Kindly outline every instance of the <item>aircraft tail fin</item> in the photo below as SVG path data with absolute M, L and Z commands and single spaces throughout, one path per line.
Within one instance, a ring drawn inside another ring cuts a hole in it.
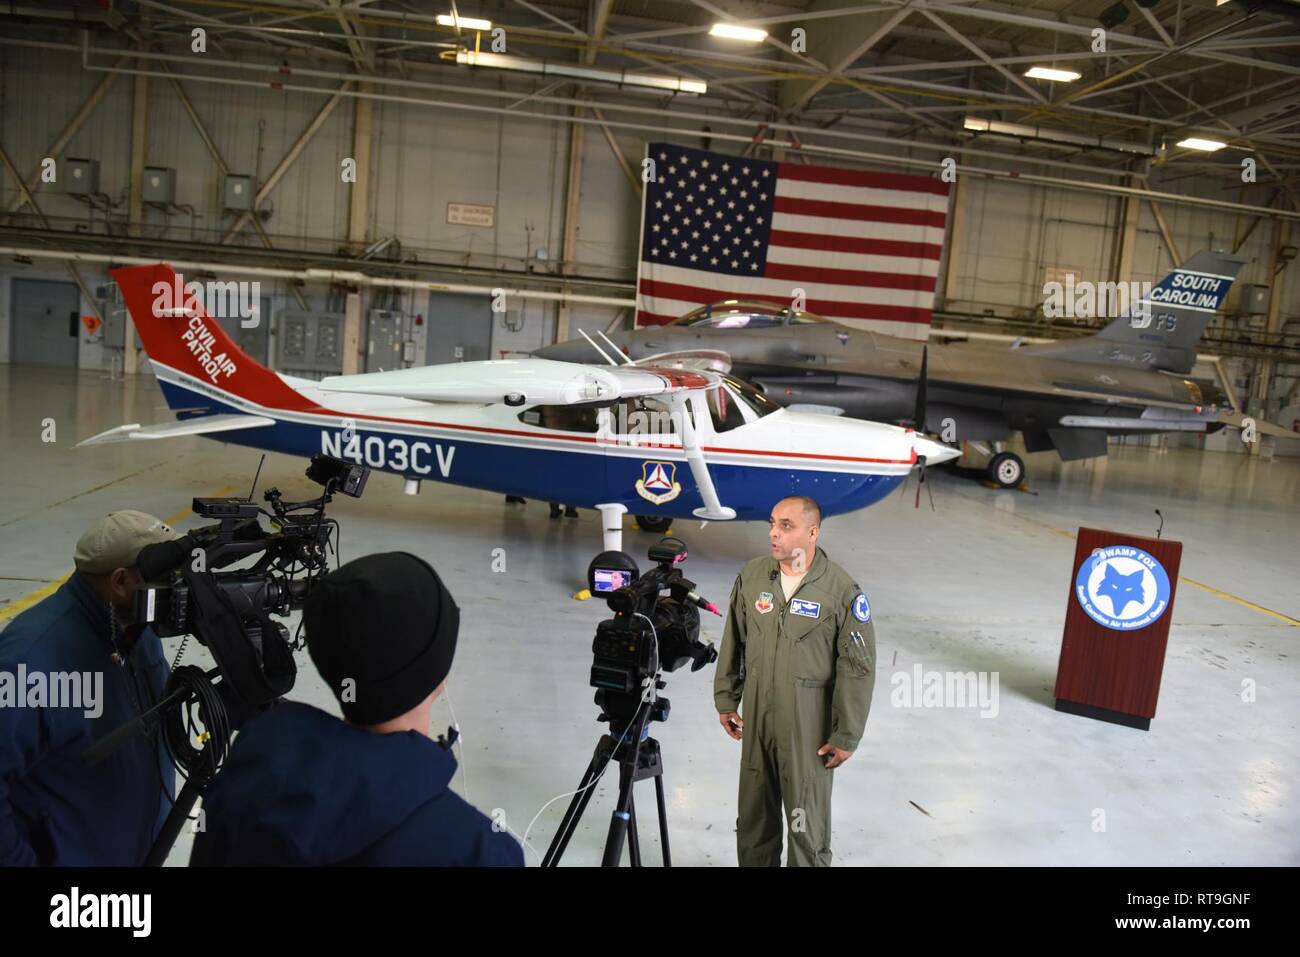
M 270 408 L 302 409 L 314 405 L 272 371 L 244 353 L 204 308 L 202 296 L 166 263 L 121 268 L 112 271 L 146 352 L 159 375 L 169 406 L 178 413 L 207 414 L 228 410 L 222 407 L 220 392 Z M 231 293 L 233 284 L 212 284 L 226 287 L 218 292 Z M 192 388 L 195 381 L 201 388 Z
M 1087 337 L 1025 347 L 1028 353 L 1062 359 L 1093 362 L 1187 374 L 1195 364 L 1198 344 L 1208 323 L 1222 306 L 1236 277 L 1246 260 L 1224 252 L 1201 251 L 1172 271 L 1121 315 L 1095 334 Z

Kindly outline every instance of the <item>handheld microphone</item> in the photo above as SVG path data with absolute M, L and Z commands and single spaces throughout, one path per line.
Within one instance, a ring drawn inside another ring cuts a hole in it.
M 688 591 L 685 596 L 685 599 L 700 608 L 716 615 L 722 618 L 722 614 L 712 602 L 704 598 L 693 591 Z

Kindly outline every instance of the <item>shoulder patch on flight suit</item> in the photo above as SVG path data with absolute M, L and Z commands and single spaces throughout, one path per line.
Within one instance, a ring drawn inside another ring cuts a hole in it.
M 852 604 L 852 613 L 857 620 L 864 623 L 870 621 L 871 609 L 867 598 L 863 592 L 859 592 Z
M 811 618 L 818 618 L 820 614 L 820 603 L 801 599 L 795 599 L 791 602 L 790 609 L 792 614 L 798 615 Z
M 767 614 L 774 608 L 773 597 L 773 593 L 764 591 L 760 593 L 755 602 L 755 607 L 760 614 Z

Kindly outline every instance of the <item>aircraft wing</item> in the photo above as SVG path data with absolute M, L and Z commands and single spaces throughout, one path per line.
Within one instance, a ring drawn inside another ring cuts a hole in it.
M 147 426 L 136 424 L 126 424 L 95 435 L 78 443 L 77 447 L 126 441 L 163 439 L 191 435 L 200 435 L 274 425 L 276 420 L 263 416 L 240 414 L 220 414 L 208 416 L 198 416 L 177 421 Z
M 663 395 L 716 387 L 721 379 L 715 372 L 628 365 L 602 367 L 531 357 L 516 359 L 472 361 L 390 371 L 326 377 L 318 385 L 322 391 L 388 396 L 430 401 L 504 403 L 508 405 L 564 405 L 593 402 L 612 402 L 622 398 Z
M 694 513 L 703 520 L 735 519 L 736 511 L 721 504 L 685 403 L 689 393 L 718 387 L 722 379 L 716 372 L 679 370 L 652 366 L 628 365 L 600 367 L 533 357 L 518 359 L 473 361 L 374 373 L 328 377 L 319 382 L 321 391 L 357 393 L 437 401 L 503 403 L 511 406 L 612 402 L 625 397 L 666 396 L 677 415 L 683 450 L 705 505 Z

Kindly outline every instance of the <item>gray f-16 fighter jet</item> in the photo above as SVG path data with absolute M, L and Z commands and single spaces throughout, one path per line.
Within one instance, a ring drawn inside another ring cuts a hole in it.
M 1212 432 L 1229 425 L 1241 428 L 1243 421 L 1217 386 L 1187 378 L 1196 360 L 1198 339 L 1224 300 L 1244 260 L 1219 252 L 1201 252 L 1173 271 L 1095 335 L 1041 344 L 1004 347 L 966 342 L 923 347 L 923 343 L 854 328 L 768 303 L 731 301 L 703 307 L 669 324 L 616 333 L 607 338 L 635 361 L 654 355 L 660 364 L 678 359 L 687 365 L 707 364 L 757 382 L 774 402 L 883 422 L 907 421 L 921 407 L 926 421 L 917 428 L 939 434 L 948 442 L 970 441 L 989 452 L 1014 431 L 1022 432 L 1027 451 L 1055 450 L 1065 462 L 1107 454 L 1107 436 L 1175 431 Z M 1021 457 L 1002 450 L 989 460 L 988 477 L 1005 488 L 1019 485 L 1026 469 Z M 603 362 L 591 340 L 578 339 L 544 348 L 534 355 L 574 361 Z M 1261 434 L 1294 434 L 1259 422 Z M 918 387 L 927 397 L 918 403 Z

